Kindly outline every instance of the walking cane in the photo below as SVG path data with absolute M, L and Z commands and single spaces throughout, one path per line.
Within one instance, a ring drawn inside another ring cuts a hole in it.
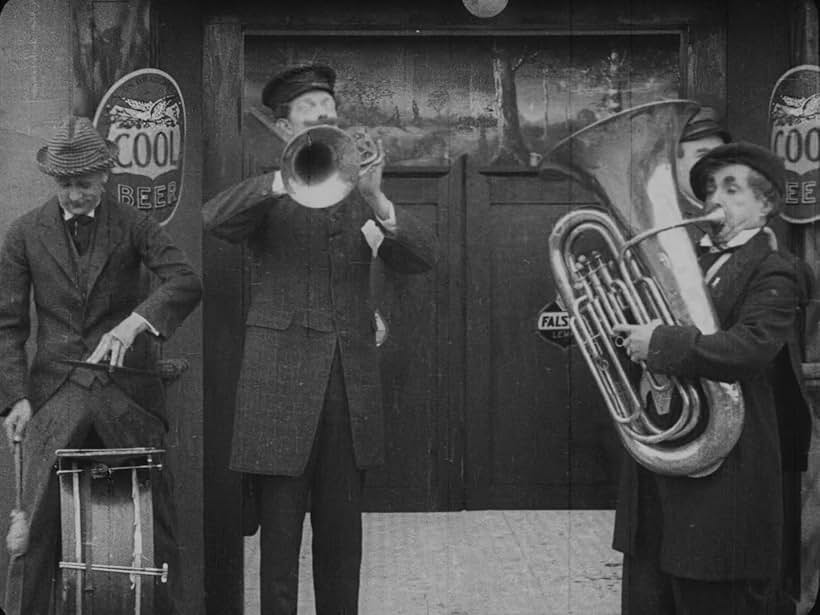
M 7 547 L 9 554 L 13 557 L 17 557 L 23 555 L 26 551 L 28 547 L 29 537 L 29 523 L 22 504 L 22 488 L 23 484 L 22 451 L 21 441 L 15 437 L 13 444 L 13 449 L 15 469 L 16 498 L 15 507 L 10 513 L 11 523 L 6 540 Z

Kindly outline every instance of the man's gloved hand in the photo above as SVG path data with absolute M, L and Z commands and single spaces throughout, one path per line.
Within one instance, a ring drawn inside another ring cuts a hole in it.
M 115 327 L 103 335 L 94 351 L 85 361 L 98 363 L 108 359 L 112 368 L 122 366 L 126 353 L 131 347 L 137 335 L 149 328 L 145 319 L 133 312 Z
M 13 448 L 13 443 L 16 441 L 22 442 L 25 437 L 26 429 L 32 415 L 32 409 L 28 399 L 24 398 L 15 403 L 9 413 L 4 420 L 4 428 L 9 442 L 9 446 Z
M 30 532 L 30 527 L 26 513 L 23 510 L 13 509 L 10 514 L 11 521 L 8 533 L 6 539 L 7 552 L 13 557 L 22 555 L 27 551 L 28 547 Z

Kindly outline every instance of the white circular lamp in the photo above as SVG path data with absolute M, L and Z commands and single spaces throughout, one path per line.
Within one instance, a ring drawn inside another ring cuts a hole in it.
M 462 0 L 464 5 L 470 13 L 480 18 L 489 18 L 498 15 L 508 5 L 508 0 Z

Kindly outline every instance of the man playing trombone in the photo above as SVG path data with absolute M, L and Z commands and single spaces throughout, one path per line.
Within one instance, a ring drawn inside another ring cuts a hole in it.
M 790 540 L 783 504 L 784 472 L 794 473 L 805 467 L 809 429 L 809 410 L 801 384 L 796 315 L 809 296 L 805 270 L 798 262 L 773 248 L 764 230 L 769 219 L 778 211 L 784 196 L 785 173 L 782 161 L 768 150 L 748 143 L 731 143 L 714 148 L 693 166 L 690 176 L 694 195 L 705 202 L 706 212 L 722 211 L 722 222 L 713 225 L 703 244 L 708 250 L 699 260 L 721 328 L 713 334 L 702 334 L 696 327 L 659 324 L 617 325 L 614 331 L 622 336 L 631 360 L 643 362 L 651 372 L 673 376 L 740 383 L 746 409 L 743 430 L 736 444 L 718 469 L 703 478 L 673 477 L 650 473 L 629 459 L 623 468 L 613 546 L 624 553 L 623 614 L 698 613 L 749 615 L 784 612 L 782 577 L 789 564 L 783 550 Z
M 356 188 L 339 202 L 326 208 L 318 189 L 315 203 L 300 196 L 300 206 L 285 189 L 290 180 L 279 171 L 245 180 L 212 198 L 203 208 L 205 229 L 229 242 L 247 241 L 255 261 L 234 423 L 230 467 L 252 477 L 261 528 L 261 610 L 267 614 L 294 614 L 297 608 L 298 564 L 303 521 L 309 499 L 313 536 L 313 568 L 317 614 L 357 614 L 361 551 L 361 507 L 363 470 L 384 463 L 384 435 L 382 400 L 369 287 L 370 259 L 378 257 L 400 274 L 429 271 L 436 258 L 436 237 L 409 214 L 395 207 L 382 191 L 383 155 L 379 157 L 359 174 Z M 334 70 L 324 64 L 295 67 L 274 77 L 263 90 L 262 102 L 273 111 L 277 131 L 288 140 L 310 128 L 337 123 Z M 311 184 L 309 178 L 296 178 L 296 183 Z M 322 130 L 310 133 L 320 141 Z

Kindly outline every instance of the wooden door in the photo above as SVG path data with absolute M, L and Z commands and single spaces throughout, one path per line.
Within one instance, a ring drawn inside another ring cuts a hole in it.
M 595 202 L 592 196 L 566 181 L 545 182 L 533 171 L 509 171 L 475 168 L 468 170 L 466 231 L 467 299 L 465 431 L 467 435 L 464 478 L 466 508 L 606 508 L 612 506 L 619 453 L 614 429 L 576 347 L 563 348 L 540 337 L 536 329 L 539 310 L 556 298 L 548 257 L 548 236 L 556 220 L 571 208 Z
M 462 287 L 463 269 L 464 159 L 460 158 L 452 166 L 405 171 L 393 170 L 386 174 L 385 189 L 398 208 L 408 210 L 437 233 L 440 249 L 439 260 L 434 270 L 428 274 L 412 276 L 394 274 L 377 262 L 373 277 L 373 285 L 380 311 L 388 322 L 389 336 L 380 349 L 386 432 L 386 463 L 384 467 L 368 472 L 366 482 L 367 509 L 386 511 L 422 511 L 445 510 L 457 507 L 462 491 L 460 433 L 462 423 L 460 391 L 462 381 L 463 316 Z

